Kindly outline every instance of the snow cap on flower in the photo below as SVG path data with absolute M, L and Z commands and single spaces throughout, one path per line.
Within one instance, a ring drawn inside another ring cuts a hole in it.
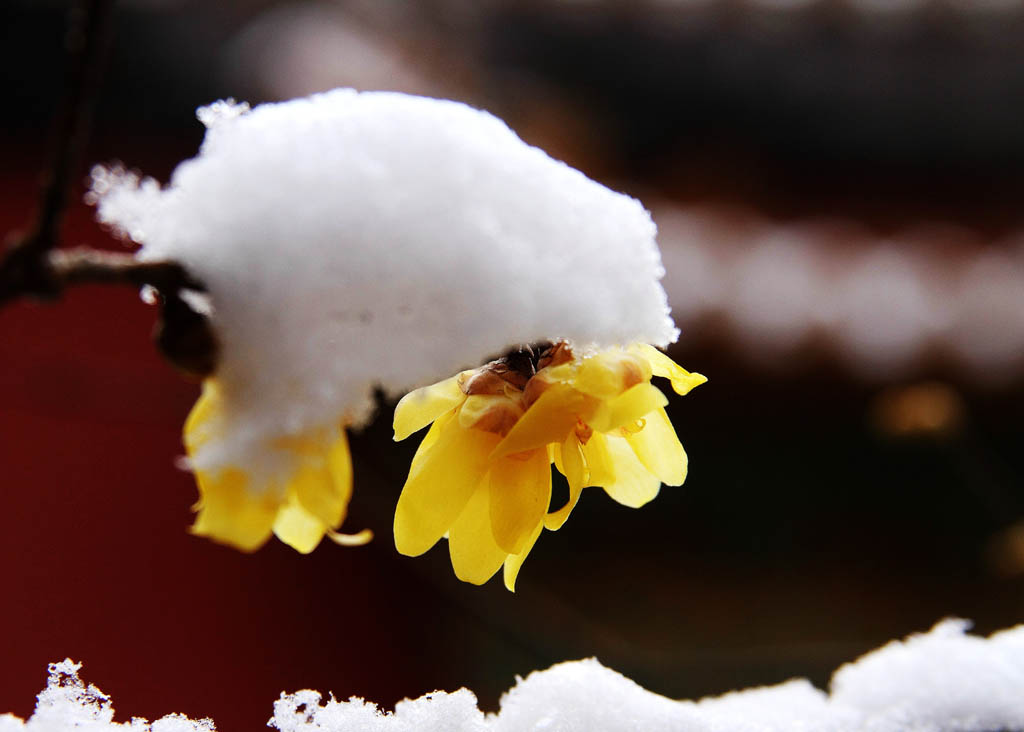
M 208 287 L 221 349 L 217 375 L 223 406 L 218 438 L 192 457 L 200 468 L 271 459 L 253 448 L 282 433 L 299 434 L 344 421 L 358 426 L 369 418 L 376 385 L 393 394 L 439 379 L 519 343 L 564 339 L 581 348 L 647 343 L 665 346 L 677 337 L 660 281 L 663 272 L 651 218 L 638 201 L 610 190 L 521 141 L 500 119 L 460 103 L 396 94 L 340 90 L 254 109 L 224 101 L 199 111 L 208 132 L 198 156 L 181 164 L 166 187 L 124 172 L 96 169 L 93 190 L 101 220 L 141 244 L 140 260 L 176 259 Z

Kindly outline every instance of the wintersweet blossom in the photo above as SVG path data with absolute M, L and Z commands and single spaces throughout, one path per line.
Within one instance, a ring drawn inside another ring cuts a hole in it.
M 139 261 L 174 261 L 204 285 L 210 326 L 218 345 L 215 377 L 186 432 L 190 466 L 199 474 L 201 497 L 196 532 L 249 550 L 274 533 L 303 551 L 338 527 L 350 489 L 340 427 L 363 427 L 373 415 L 376 390 L 397 396 L 515 343 L 532 342 L 555 335 L 599 348 L 636 341 L 667 347 L 678 336 L 660 280 L 663 275 L 654 222 L 639 201 L 605 187 L 526 143 L 494 115 L 457 102 L 390 93 L 339 89 L 302 99 L 253 107 L 225 100 L 197 111 L 208 132 L 196 156 L 181 163 L 165 184 L 118 167 L 94 169 L 89 200 L 98 206 L 98 220 L 139 245 Z
M 265 452 L 273 456 L 277 465 L 260 486 L 252 484 L 259 478 L 241 465 L 195 470 L 201 500 L 195 506 L 198 513 L 192 532 L 246 551 L 252 551 L 262 546 L 272 534 L 301 553 L 310 553 L 326 535 L 339 544 L 353 545 L 365 543 L 372 537 L 368 530 L 350 536 L 335 531 L 344 520 L 352 490 L 352 463 L 345 429 L 338 427 L 315 430 L 300 436 L 279 436 L 266 446 Z M 204 383 L 202 394 L 184 424 L 184 443 L 190 456 L 198 452 L 209 440 L 217 439 L 223 409 L 220 388 L 213 378 Z
M 676 393 L 685 394 L 707 378 L 685 370 L 661 352 L 647 345 L 608 349 L 582 357 L 575 356 L 567 343 L 523 350 L 406 395 L 397 405 L 393 422 L 396 441 L 431 425 L 416 453 L 396 509 L 394 527 L 396 547 L 403 555 L 420 556 L 446 535 L 454 571 L 461 580 L 482 585 L 504 566 L 505 587 L 513 591 L 519 570 L 544 528 L 555 531 L 564 524 L 586 486 L 598 486 L 620 504 L 637 508 L 656 497 L 661 485 L 682 485 L 687 473 L 687 456 L 664 410 L 666 396 L 650 383 L 652 376 L 667 377 Z M 552 462 L 569 484 L 569 498 L 564 506 L 550 513 Z

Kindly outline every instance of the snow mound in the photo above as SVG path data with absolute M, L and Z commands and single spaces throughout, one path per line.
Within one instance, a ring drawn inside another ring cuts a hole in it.
M 1024 625 L 984 638 L 966 635 L 967 622 L 948 619 L 926 633 L 891 643 L 839 669 L 833 677 L 831 695 L 815 688 L 807 680 L 793 680 L 776 686 L 744 690 L 698 701 L 675 701 L 649 691 L 593 659 L 562 663 L 522 679 L 503 696 L 499 713 L 482 717 L 475 709 L 475 697 L 465 689 L 449 694 L 439 692 L 397 705 L 394 713 L 383 712 L 361 700 L 330 701 L 319 707 L 319 695 L 309 691 L 281 697 L 271 723 L 283 732 L 329 732 L 409 730 L 459 732 L 763 732 L 987 732 L 998 730 L 1024 730 Z M 294 710 L 304 703 L 302 714 Z
M 228 413 L 223 433 L 230 436 L 196 457 L 198 467 L 236 464 L 267 436 L 299 432 L 344 420 L 359 426 L 371 416 L 374 386 L 393 394 L 452 375 L 516 344 L 563 338 L 585 348 L 644 342 L 664 347 L 678 336 L 659 279 L 664 275 L 650 215 L 637 200 L 610 190 L 521 141 L 499 118 L 460 103 L 391 93 L 340 90 L 256 108 L 222 101 L 198 111 L 208 131 L 198 156 L 180 164 L 166 187 L 118 168 L 94 170 L 90 201 L 98 205 L 98 219 L 142 245 L 138 258 L 179 260 L 209 288 L 222 350 L 218 373 Z
M 0 732 L 64 732 L 70 730 L 79 730 L 95 732 L 212 732 L 216 728 L 210 719 L 191 720 L 180 714 L 170 714 L 151 723 L 144 719 L 137 717 L 126 723 L 113 722 L 114 710 L 109 697 L 91 684 L 87 687 L 80 679 L 78 673 L 82 665 L 66 659 L 62 662 L 50 664 L 48 686 L 38 695 L 35 711 L 29 720 L 24 721 L 10 714 L 0 715 Z
M 956 731 L 1024 729 L 1024 625 L 997 633 L 987 639 L 965 634 L 970 624 L 963 620 L 947 620 L 935 626 L 930 633 L 912 636 L 905 641 L 894 641 L 850 664 L 843 666 L 834 674 L 831 684 L 833 705 L 855 707 L 864 714 L 863 729 L 898 729 L 900 720 L 907 720 L 903 729 Z
M 398 703 L 392 713 L 356 697 L 342 703 L 309 690 L 280 696 L 269 725 L 283 732 L 990 732 L 1024 731 L 1024 624 L 985 638 L 967 635 L 967 622 L 947 619 L 927 633 L 890 643 L 837 670 L 828 695 L 805 680 L 793 680 L 776 686 L 744 690 L 697 701 L 675 701 L 649 691 L 593 659 L 562 663 L 522 678 L 503 696 L 498 714 L 482 714 L 473 693 L 465 689 L 450 693 L 438 692 Z M 55 732 L 72 729 L 144 732 L 211 732 L 210 720 L 191 721 L 176 714 L 151 723 L 138 719 L 123 725 L 115 724 L 109 698 L 78 680 L 79 665 L 66 661 L 52 665 L 49 687 L 40 694 L 35 714 L 26 722 L 10 715 L 0 716 L 0 732 Z

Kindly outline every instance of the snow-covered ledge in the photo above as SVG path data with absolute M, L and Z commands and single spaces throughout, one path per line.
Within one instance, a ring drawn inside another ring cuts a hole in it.
M 620 732 L 911 732 L 987 732 L 1024 730 L 1024 624 L 983 638 L 966 634 L 970 622 L 946 619 L 929 632 L 893 642 L 837 669 L 826 694 L 803 679 L 694 701 L 675 701 L 651 692 L 591 659 L 562 663 L 519 680 L 503 697 L 498 714 L 481 713 L 472 691 L 438 692 L 398 703 L 391 713 L 361 699 L 322 701 L 321 693 L 307 690 L 280 696 L 269 724 L 282 732 Z M 49 685 L 39 696 L 35 712 L 27 722 L 11 715 L 0 716 L 0 732 L 52 732 L 75 729 L 145 732 L 210 732 L 215 726 L 209 719 L 195 721 L 173 714 L 151 723 L 139 719 L 117 724 L 109 697 L 78 679 L 80 665 L 67 660 L 51 665 Z

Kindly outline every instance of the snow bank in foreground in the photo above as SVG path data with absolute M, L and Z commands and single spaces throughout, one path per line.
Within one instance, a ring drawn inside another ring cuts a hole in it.
M 585 348 L 643 342 L 664 347 L 677 335 L 659 279 L 664 275 L 651 218 L 639 201 L 608 189 L 520 140 L 499 118 L 459 103 L 391 93 L 341 90 L 257 108 L 221 102 L 198 112 L 208 131 L 198 156 L 179 165 L 167 187 L 120 170 L 95 169 L 91 196 L 100 220 L 142 244 L 140 259 L 177 259 L 208 286 L 214 306 L 213 321 L 223 349 L 217 373 L 228 414 L 222 440 L 194 460 L 201 467 L 246 463 L 254 443 L 285 430 L 294 434 L 347 419 L 357 425 L 369 418 L 375 385 L 393 394 L 450 376 L 516 344 L 563 338 Z
M 831 695 L 817 689 L 804 679 L 697 701 L 675 701 L 648 691 L 593 659 L 563 663 L 520 680 L 502 699 L 500 713 L 484 715 L 471 691 L 437 692 L 397 704 L 394 713 L 382 712 L 373 704 L 354 698 L 346 702 L 326 701 L 314 690 L 284 695 L 275 703 L 271 725 L 283 732 L 689 732 L 984 732 L 1024 730 L 1024 625 L 983 638 L 966 635 L 967 621 L 947 620 L 926 633 L 891 643 L 841 668 L 833 675 Z M 138 732 L 209 732 L 209 720 L 191 722 L 180 716 L 166 717 L 150 726 L 138 719 L 130 727 L 113 724 L 109 700 L 93 687 L 86 690 L 76 676 L 78 666 L 67 661 L 51 667 L 50 687 L 40 694 L 36 712 L 27 723 L 10 716 L 0 718 L 0 732 L 55 732 L 77 726 L 99 731 L 129 728 Z
M 0 716 L 0 732 L 63 732 L 67 730 L 85 730 L 89 732 L 211 732 L 216 728 L 210 719 L 190 720 L 182 715 L 174 714 L 166 716 L 150 724 L 146 719 L 134 718 L 128 723 L 113 723 L 114 710 L 109 697 L 91 684 L 87 686 L 79 679 L 78 672 L 82 665 L 65 658 L 63 662 L 50 664 L 48 686 L 37 697 L 35 712 L 27 722 L 9 714 Z

